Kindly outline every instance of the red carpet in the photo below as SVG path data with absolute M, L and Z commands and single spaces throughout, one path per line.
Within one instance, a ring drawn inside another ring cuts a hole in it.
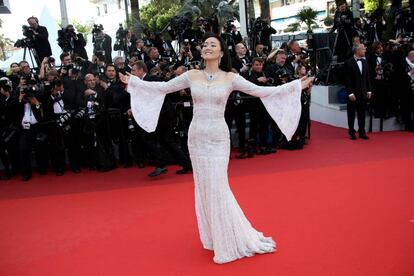
M 347 139 L 345 130 L 314 123 L 312 141 L 303 151 L 280 151 L 276 154 L 245 160 L 231 160 L 229 169 L 231 187 L 242 208 L 254 226 L 277 241 L 279 252 L 243 259 L 226 265 L 215 265 L 212 260 L 212 253 L 202 249 L 197 230 L 194 207 L 192 175 L 177 176 L 173 173 L 176 167 L 170 167 L 170 172 L 157 179 L 149 179 L 146 175 L 151 168 L 118 169 L 110 173 L 87 172 L 76 175 L 69 173 L 62 177 L 35 175 L 28 184 L 17 180 L 0 182 L 0 275 L 244 275 L 285 275 L 289 276 L 332 275 L 397 276 L 414 275 L 414 134 L 402 132 L 374 133 L 369 141 Z

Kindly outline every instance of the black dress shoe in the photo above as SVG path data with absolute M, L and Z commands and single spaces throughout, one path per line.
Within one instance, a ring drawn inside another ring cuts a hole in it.
M 247 152 L 242 152 L 238 154 L 234 157 L 237 159 L 244 159 L 248 157 L 248 156 Z
M 176 174 L 185 174 L 189 172 L 192 172 L 192 168 L 183 167 L 182 169 L 176 171 Z
M 167 173 L 168 169 L 167 171 L 167 168 L 163 167 L 165 168 L 157 168 L 152 172 L 149 174 L 147 175 L 151 177 L 155 177 L 165 173 Z
M 22 181 L 26 182 L 27 181 L 31 179 L 32 175 L 31 174 L 29 175 L 23 175 L 22 177 Z
M 76 173 L 80 173 L 82 171 L 78 168 L 72 168 L 72 172 L 78 174 Z
M 57 175 L 55 176 L 63 176 L 64 174 L 64 170 L 57 170 L 55 174 Z
M 357 139 L 355 134 L 354 133 L 350 133 L 349 136 L 351 140 L 356 140 Z
M 359 138 L 361 139 L 368 140 L 369 138 L 364 132 L 363 134 L 359 134 Z
M 138 167 L 140 168 L 144 168 L 145 166 L 143 162 L 138 162 Z

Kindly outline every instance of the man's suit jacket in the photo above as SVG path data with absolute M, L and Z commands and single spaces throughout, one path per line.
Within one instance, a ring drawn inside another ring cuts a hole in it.
M 52 52 L 50 44 L 48 40 L 48 32 L 46 27 L 42 26 L 39 25 L 37 29 L 35 31 L 39 34 L 34 36 L 34 48 L 39 58 L 40 62 L 42 62 L 44 57 L 48 57 L 52 55 Z
M 361 99 L 367 99 L 367 92 L 371 91 L 371 86 L 369 72 L 368 64 L 366 60 L 362 58 L 362 74 L 359 68 L 354 56 L 345 62 L 344 66 L 345 70 L 345 85 L 348 95 L 353 93 L 357 99 L 357 100 Z

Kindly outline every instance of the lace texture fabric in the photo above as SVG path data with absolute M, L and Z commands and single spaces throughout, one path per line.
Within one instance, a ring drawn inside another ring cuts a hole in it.
M 232 192 L 229 185 L 227 172 L 230 153 L 230 141 L 229 130 L 224 119 L 224 113 L 227 100 L 232 90 L 237 90 L 260 98 L 276 123 L 289 140 L 297 128 L 301 110 L 300 98 L 301 92 L 301 85 L 299 80 L 277 87 L 267 87 L 257 86 L 238 75 L 231 81 L 219 83 L 208 83 L 198 80 L 191 80 L 188 72 L 167 82 L 146 82 L 134 77 L 130 77 L 128 91 L 131 95 L 131 106 L 134 118 L 141 127 L 149 132 L 155 130 L 163 101 L 166 94 L 190 87 L 194 105 L 192 121 L 189 128 L 188 139 L 188 146 L 192 163 L 195 188 L 195 206 L 200 238 L 204 248 L 214 251 L 214 262 L 221 264 L 257 254 L 269 253 L 276 251 L 276 244 L 271 237 L 266 237 L 260 232 L 254 229 L 243 213 Z

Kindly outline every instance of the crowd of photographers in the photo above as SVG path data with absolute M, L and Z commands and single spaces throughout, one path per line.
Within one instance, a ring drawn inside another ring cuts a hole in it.
M 176 174 L 191 173 L 192 167 L 188 155 L 186 136 L 192 116 L 191 91 L 187 89 L 168 95 L 161 111 L 157 129 L 154 133 L 147 133 L 138 126 L 131 113 L 130 98 L 118 76 L 119 72 L 132 74 L 148 81 L 166 81 L 191 69 L 202 68 L 201 51 L 201 36 L 192 32 L 186 37 L 182 37 L 177 53 L 173 48 L 172 43 L 155 34 L 139 40 L 129 31 L 119 28 L 113 49 L 120 51 L 120 55 L 112 58 L 111 38 L 104 33 L 102 26 L 94 26 L 94 54 L 90 61 L 85 51 L 85 40 L 70 25 L 59 31 L 59 44 L 64 51 L 59 57 L 61 66 L 57 67 L 49 52 L 41 55 L 37 45 L 41 26 L 36 18 L 29 18 L 30 28 L 24 30 L 26 38 L 19 42 L 30 51 L 39 62 L 38 69 L 32 68 L 27 60 L 11 64 L 6 76 L 0 79 L 1 96 L 0 100 L 1 126 L 0 153 L 5 173 L 3 178 L 9 178 L 20 172 L 24 181 L 31 179 L 33 167 L 42 175 L 51 170 L 57 175 L 63 175 L 68 166 L 75 174 L 84 169 L 111 170 L 118 165 L 128 167 L 135 165 L 142 167 L 149 165 L 156 168 L 149 176 L 157 176 L 166 172 L 168 164 L 177 163 L 182 167 Z M 259 154 L 274 153 L 281 142 L 293 149 L 300 148 L 304 146 L 309 116 L 309 91 L 303 93 L 304 110 L 299 129 L 292 143 L 287 143 L 277 126 L 270 118 L 260 100 L 234 90 L 228 102 L 225 117 L 230 129 L 235 122 L 238 139 L 231 142 L 238 151 L 235 157 L 241 159 Z M 234 26 L 228 26 L 225 41 L 230 41 L 233 61 L 233 70 L 256 84 L 269 86 L 278 85 L 307 74 L 307 68 L 300 63 L 305 59 L 297 42 L 290 42 L 290 51 L 279 50 L 267 55 L 266 47 L 260 41 L 249 51 Z M 43 29 L 43 44 L 47 42 L 47 30 Z
M 369 79 L 372 89 L 372 97 L 369 102 L 373 116 L 382 119 L 395 118 L 401 122 L 407 131 L 414 131 L 414 40 L 413 36 L 414 26 L 412 11 L 414 7 L 414 1 L 409 2 L 409 7 L 402 9 L 400 0 L 392 0 L 389 10 L 378 9 L 362 18 L 354 18 L 345 1 L 338 1 L 338 7 L 335 14 L 333 27 L 330 31 L 336 33 L 336 46 L 335 52 L 339 64 L 353 57 L 352 48 L 356 49 L 355 45 L 363 43 L 368 50 L 364 58 L 368 63 Z M 339 82 L 344 82 L 344 73 L 339 69 L 336 75 Z
M 180 47 L 174 47 L 171 41 L 165 40 L 161 34 L 152 34 L 140 40 L 132 32 L 119 27 L 113 48 L 111 37 L 105 33 L 102 25 L 95 25 L 93 31 L 94 54 L 89 61 L 85 48 L 85 39 L 70 25 L 59 31 L 58 43 L 64 52 L 59 56 L 61 65 L 57 68 L 55 59 L 51 55 L 47 29 L 39 25 L 37 18 L 32 17 L 27 20 L 30 26 L 24 29 L 25 38 L 19 41 L 19 47 L 26 47 L 38 64 L 37 68 L 31 68 L 27 61 L 11 64 L 6 76 L 0 79 L 1 96 L 0 101 L 0 155 L 5 171 L 4 178 L 9 178 L 20 172 L 25 182 L 32 177 L 32 168 L 36 167 L 41 175 L 51 168 L 58 175 L 63 175 L 69 160 L 69 167 L 75 174 L 86 168 L 107 171 L 114 169 L 118 165 L 129 167 L 136 165 L 142 167 L 150 165 L 156 168 L 149 175 L 153 177 L 167 172 L 167 164 L 177 163 L 182 167 L 176 174 L 190 173 L 192 169 L 188 154 L 186 134 L 192 117 L 191 91 L 187 89 L 167 95 L 160 116 L 157 129 L 154 133 L 147 133 L 138 126 L 131 113 L 130 98 L 117 73 L 129 73 L 147 81 L 167 81 L 189 70 L 202 68 L 201 43 L 203 33 L 210 23 L 206 20 L 199 21 L 204 28 L 198 29 L 183 27 L 183 23 L 171 21 L 170 38 L 178 39 Z M 397 40 L 381 44 L 381 33 L 383 21 L 372 17 L 367 20 L 354 19 L 346 6 L 338 5 L 333 31 L 338 32 L 338 60 L 352 57 L 352 44 L 364 43 L 372 49 L 368 57 L 369 69 L 374 89 L 373 105 L 376 116 L 384 118 L 398 115 L 405 124 L 408 131 L 414 128 L 412 96 L 414 69 L 414 54 L 411 40 L 407 38 L 407 23 L 396 32 Z M 309 53 L 294 40 L 285 43 L 278 49 L 271 49 L 269 39 L 273 30 L 265 20 L 257 20 L 254 24 L 258 29 L 257 33 L 267 35 L 250 38 L 251 50 L 233 25 L 227 24 L 222 34 L 232 55 L 233 70 L 257 85 L 276 86 L 309 75 Z M 233 90 L 226 107 L 225 118 L 230 130 L 235 125 L 237 139 L 231 145 L 239 150 L 234 158 L 242 159 L 261 154 L 275 153 L 278 148 L 302 149 L 310 135 L 310 91 L 304 90 L 301 97 L 302 112 L 298 128 L 292 140 L 288 142 L 268 114 L 260 100 Z M 112 49 L 120 54 L 112 58 Z M 33 149 L 36 166 L 32 162 Z M 180 35 L 176 36 L 172 31 L 178 31 Z

